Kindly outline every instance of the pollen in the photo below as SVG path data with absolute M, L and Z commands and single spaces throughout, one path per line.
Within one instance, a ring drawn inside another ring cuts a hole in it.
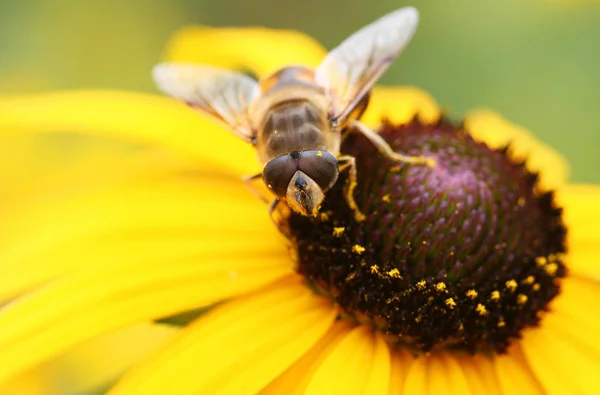
M 323 155 L 322 151 L 318 151 L 317 153 L 317 157 L 322 157 Z
M 394 268 L 387 272 L 388 276 L 392 278 L 402 279 L 402 275 L 401 277 L 400 272 L 397 268 Z
M 518 285 L 516 281 L 513 279 L 509 279 L 511 280 L 506 281 L 505 286 L 512 292 L 514 292 L 516 289 Z
M 466 292 L 466 296 L 470 298 L 470 299 L 474 299 L 477 298 L 478 294 L 476 290 L 472 289 L 471 289 Z
M 370 268 L 371 273 L 374 274 L 379 274 L 379 269 L 378 265 L 371 265 Z
M 489 313 L 488 312 L 486 308 L 483 304 L 478 304 L 476 308 L 477 313 L 481 316 L 485 316 Z
M 495 301 L 501 300 L 500 299 L 500 292 L 497 290 L 495 290 L 491 292 L 490 296 L 490 300 Z
M 506 326 L 506 325 L 505 321 L 501 320 L 499 320 L 497 324 L 498 329 L 499 328 L 502 328 Z
M 519 197 L 517 201 L 517 203 L 520 207 L 524 207 L 526 202 L 526 199 L 523 197 Z
M 540 290 L 541 286 L 540 284 L 536 283 L 534 285 L 533 283 L 532 290 L 536 292 Z
M 535 277 L 533 276 L 527 276 L 522 282 L 523 284 L 530 285 L 534 283 L 535 281 Z
M 547 264 L 548 262 L 547 258 L 544 256 L 537 256 L 535 260 L 537 265 L 540 267 L 541 267 Z
M 398 165 L 391 167 L 390 170 L 391 172 L 396 173 L 400 171 L 401 167 Z
M 391 200 L 391 194 L 388 193 L 388 194 L 383 195 L 382 200 L 387 203 L 389 203 Z
M 342 236 L 345 230 L 345 227 L 334 227 L 333 230 L 333 236 L 338 238 Z
M 446 289 L 446 284 L 445 284 L 442 282 L 437 282 L 439 283 L 435 284 L 435 289 L 440 292 L 445 291 Z
M 523 294 L 519 294 L 517 297 L 517 304 L 522 305 L 526 303 L 528 299 L 527 295 Z
M 545 264 L 544 269 L 548 275 L 553 276 L 555 275 L 558 269 L 558 265 L 555 263 L 550 263 L 546 265 Z
M 456 303 L 453 298 L 449 298 L 444 301 L 446 305 L 447 306 L 451 309 L 453 309 L 456 305 Z
M 366 249 L 362 246 L 358 244 L 354 244 L 352 248 L 352 252 L 357 253 L 355 254 L 361 255 L 365 250 Z
M 424 280 L 422 280 L 416 283 L 416 288 L 419 290 L 424 290 L 426 286 L 426 281 Z

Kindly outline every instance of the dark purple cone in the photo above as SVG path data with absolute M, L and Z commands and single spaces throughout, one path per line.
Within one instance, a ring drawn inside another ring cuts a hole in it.
M 523 163 L 514 163 L 507 154 L 508 149 L 492 150 L 482 143 L 475 142 L 464 130 L 444 121 L 434 125 L 425 125 L 415 121 L 404 126 L 384 125 L 380 132 L 393 149 L 404 154 L 433 156 L 437 162 L 435 168 L 389 162 L 361 135 L 351 134 L 344 143 L 341 152 L 357 157 L 358 185 L 355 192 L 356 200 L 368 219 L 357 224 L 342 194 L 347 175 L 343 171 L 335 187 L 328 193 L 319 218 L 308 218 L 292 213 L 286 224 L 297 252 L 298 270 L 317 291 L 335 300 L 347 316 L 359 321 L 372 323 L 387 335 L 391 343 L 402 344 L 425 351 L 440 347 L 458 348 L 470 351 L 505 351 L 511 339 L 518 338 L 522 328 L 536 325 L 547 305 L 559 293 L 559 279 L 567 274 L 562 259 L 565 248 L 566 229 L 561 218 L 562 210 L 555 205 L 552 193 L 538 191 L 536 175 L 528 172 Z

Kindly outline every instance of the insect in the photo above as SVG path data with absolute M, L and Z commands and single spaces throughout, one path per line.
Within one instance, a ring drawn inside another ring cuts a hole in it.
M 344 189 L 345 199 L 359 222 L 365 218 L 354 198 L 354 189 L 357 184 L 356 158 L 340 153 L 341 142 L 347 134 L 353 132 L 362 133 L 383 155 L 392 160 L 415 164 L 433 164 L 430 158 L 404 155 L 394 152 L 382 137 L 358 120 L 368 103 L 370 89 L 410 41 L 418 25 L 418 13 L 415 8 L 406 7 L 387 14 L 356 32 L 329 53 L 315 70 L 297 66 L 286 67 L 259 81 L 240 73 L 210 66 L 179 63 L 163 63 L 155 66 L 153 72 L 156 83 L 161 90 L 225 125 L 229 130 L 255 147 L 260 161 L 264 166 L 260 174 L 245 178 L 246 183 L 261 178 L 275 197 L 269 212 L 273 212 L 280 200 L 284 200 L 292 210 L 306 216 L 316 216 L 328 190 L 335 184 L 341 171 L 348 170 L 349 174 Z

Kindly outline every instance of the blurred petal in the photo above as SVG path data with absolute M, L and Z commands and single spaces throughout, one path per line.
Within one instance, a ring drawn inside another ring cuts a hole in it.
M 429 123 L 437 121 L 440 117 L 440 110 L 436 102 L 430 95 L 423 91 L 416 88 L 408 87 L 391 87 L 375 86 L 372 91 L 372 95 L 367 110 L 361 119 L 366 124 L 374 128 L 381 124 L 382 120 L 385 119 L 395 123 L 402 124 L 410 122 L 413 118 L 418 117 L 422 122 Z
M 296 65 L 315 67 L 322 61 L 326 53 L 323 47 L 310 37 L 302 33 L 290 30 L 281 30 L 265 28 L 213 28 L 201 26 L 192 26 L 181 29 L 173 36 L 167 45 L 165 56 L 166 60 L 207 64 L 229 69 L 244 71 L 250 71 L 261 78 L 285 66 Z
M 439 352 L 424 356 L 420 356 L 410 367 L 405 381 L 404 392 L 405 395 L 422 395 L 455 394 L 460 394 L 467 395 L 471 393 L 467 379 L 458 361 L 450 354 L 446 352 Z
M 330 303 L 314 294 L 302 284 L 299 278 L 294 275 L 252 295 L 217 307 L 182 332 L 182 336 L 159 356 L 128 376 L 110 394 L 180 394 L 184 393 L 227 394 L 256 393 L 307 352 L 332 327 L 337 312 Z
M 0 387 L 0 393 L 5 394 L 34 395 L 73 395 L 85 393 L 93 389 L 99 388 L 113 382 L 134 364 L 146 358 L 169 342 L 177 334 L 178 330 L 168 326 L 145 323 L 123 329 L 97 337 L 63 354 L 56 359 L 42 365 L 11 381 Z M 38 384 L 35 390 L 25 390 L 32 383 Z
M 386 394 L 388 389 L 390 370 L 390 353 L 387 345 L 380 336 L 367 326 L 360 326 L 349 332 L 346 336 L 325 359 L 313 376 L 304 394 L 325 394 Z
M 322 363 L 337 346 L 350 330 L 350 324 L 344 321 L 337 321 L 323 337 L 301 358 L 259 393 L 262 395 L 270 394 L 275 395 L 283 394 L 290 395 L 300 395 L 304 394 L 311 379 Z
M 594 185 L 569 185 L 558 192 L 558 202 L 564 209 L 564 217 L 568 230 L 568 267 L 571 274 L 585 278 L 590 278 L 600 281 L 600 186 Z
M 569 178 L 570 172 L 566 159 L 557 151 L 538 140 L 527 130 L 506 120 L 493 111 L 485 109 L 471 112 L 465 117 L 465 129 L 476 139 L 482 141 L 494 148 L 501 148 L 509 144 L 511 156 L 519 160 L 526 160 L 527 167 L 531 172 L 540 172 L 540 185 L 543 190 L 555 190 L 561 188 Z
M 391 366 L 389 390 L 389 395 L 400 395 L 404 394 L 404 388 L 407 375 L 411 365 L 416 359 L 415 357 L 410 354 L 406 349 L 401 349 L 392 352 Z
M 499 386 L 503 394 L 509 394 L 545 395 L 545 391 L 540 384 L 524 356 L 520 344 L 514 344 L 509 349 L 507 354 L 494 356 L 494 364 Z
M 175 261 L 169 260 L 128 264 L 122 261 L 120 265 L 93 266 L 61 278 L 4 306 L 0 311 L 0 369 L 0 382 L 67 350 L 77 344 L 98 335 L 136 322 L 160 318 L 206 305 L 254 290 L 288 274 L 290 270 L 287 257 L 282 254 L 247 257 L 240 254 L 214 254 L 206 261 L 202 255 L 183 257 Z M 85 254 L 82 258 L 85 265 Z
M 476 395 L 501 395 L 502 393 L 498 384 L 494 367 L 492 357 L 485 355 L 471 355 L 459 354 L 455 356 L 464 373 L 471 391 L 471 394 Z
M 241 182 L 201 176 L 196 184 L 194 179 L 133 183 L 104 190 L 85 193 L 26 206 L 5 216 L 0 233 L 0 241 L 3 246 L 0 252 L 0 300 L 10 298 L 32 287 L 74 270 L 124 265 L 171 264 L 181 260 L 202 262 L 215 257 L 241 256 L 241 252 L 257 257 L 278 255 L 283 269 L 288 267 L 285 243 L 271 222 L 265 204 L 250 194 Z
M 183 104 L 172 99 L 143 94 L 114 91 L 69 91 L 64 92 L 0 99 L 0 133 L 55 132 L 69 132 L 108 136 L 138 143 L 155 145 L 173 150 L 178 153 L 196 158 L 202 165 L 207 166 L 237 175 L 252 174 L 261 171 L 255 156 L 254 149 L 240 139 Z

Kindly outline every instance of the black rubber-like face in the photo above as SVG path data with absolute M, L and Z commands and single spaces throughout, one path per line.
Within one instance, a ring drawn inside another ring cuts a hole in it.
M 318 184 L 324 192 L 330 189 L 335 183 L 338 177 L 338 161 L 332 154 L 326 151 L 316 150 L 309 150 L 300 152 L 300 156 L 298 160 L 298 170 L 302 171 Z
M 272 192 L 278 197 L 285 197 L 288 186 L 298 167 L 297 159 L 288 154 L 278 157 L 268 162 L 263 170 L 263 181 Z

